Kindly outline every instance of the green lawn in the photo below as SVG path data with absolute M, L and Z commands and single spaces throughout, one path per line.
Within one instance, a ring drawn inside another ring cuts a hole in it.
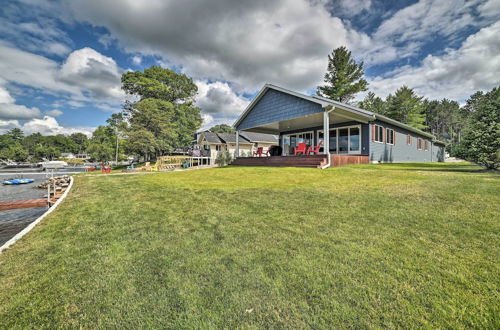
M 24 238 L 0 256 L 0 328 L 74 327 L 93 328 L 294 328 L 369 327 L 500 328 L 500 174 L 482 171 L 471 164 L 398 164 L 354 166 L 324 170 L 291 168 L 253 168 L 235 167 L 129 176 L 77 176 L 73 190 L 60 207 Z

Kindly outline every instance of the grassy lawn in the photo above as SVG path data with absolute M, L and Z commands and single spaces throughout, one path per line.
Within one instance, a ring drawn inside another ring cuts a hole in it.
M 354 166 L 324 170 L 292 168 L 223 168 L 129 176 L 78 176 L 73 190 L 62 205 L 21 241 L 0 256 L 0 328 L 46 327 L 121 328 L 243 328 L 420 327 L 445 328 L 500 328 L 500 174 L 482 171 L 470 164 L 395 164 Z

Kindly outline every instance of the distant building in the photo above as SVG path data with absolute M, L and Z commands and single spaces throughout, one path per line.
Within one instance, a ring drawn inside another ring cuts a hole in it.
M 236 149 L 236 134 L 218 133 L 208 131 L 198 132 L 196 142 L 194 148 L 196 150 L 200 150 L 201 156 L 216 158 L 218 153 L 222 151 L 227 151 L 234 156 Z M 240 155 L 246 156 L 250 154 L 251 155 L 261 146 L 265 152 L 272 146 L 279 144 L 278 136 L 274 135 L 249 132 L 242 132 L 238 139 Z
M 72 153 L 61 153 L 60 158 L 69 159 L 74 159 L 77 157 Z

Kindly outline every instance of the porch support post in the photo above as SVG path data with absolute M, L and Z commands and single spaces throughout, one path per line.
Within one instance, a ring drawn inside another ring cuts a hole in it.
M 235 154 L 235 158 L 239 157 L 240 154 L 239 149 L 239 137 L 240 131 L 236 131 L 236 147 Z
M 324 114 L 323 123 L 323 136 L 324 134 L 323 141 L 323 146 L 324 152 L 322 152 L 326 155 L 329 155 L 329 130 L 329 111 L 324 111 L 323 114 Z

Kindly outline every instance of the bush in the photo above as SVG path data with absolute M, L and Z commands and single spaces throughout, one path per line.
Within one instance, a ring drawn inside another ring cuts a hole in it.
M 229 165 L 233 159 L 231 154 L 226 150 L 222 151 L 220 151 L 217 155 L 215 162 L 220 167 Z

